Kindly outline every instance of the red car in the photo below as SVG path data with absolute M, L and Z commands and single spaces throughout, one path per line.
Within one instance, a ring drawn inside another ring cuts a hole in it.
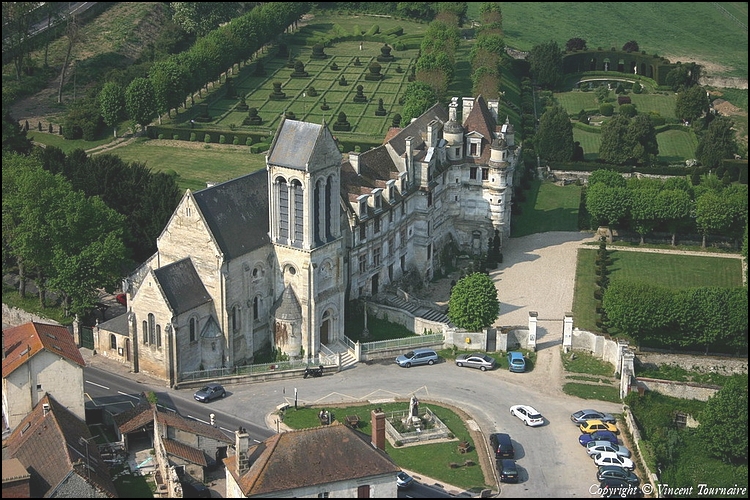
M 124 306 L 127 306 L 127 298 L 126 294 L 122 293 L 115 295 L 115 297 L 116 301 L 120 304 Z

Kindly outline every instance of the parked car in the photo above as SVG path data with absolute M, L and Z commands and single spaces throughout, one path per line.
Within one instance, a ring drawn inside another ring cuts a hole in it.
M 460 354 L 456 357 L 455 362 L 458 367 L 467 366 L 465 367 L 477 368 L 483 371 L 494 369 L 496 365 L 496 359 L 485 353 L 472 353 L 470 354 Z
M 428 365 L 432 365 L 437 362 L 439 358 L 437 352 L 431 349 L 415 349 L 397 357 L 395 361 L 399 366 L 409 368 L 412 366 L 427 364 Z
M 607 441 L 590 441 L 586 446 L 588 455 L 592 456 L 604 451 L 613 452 L 621 456 L 625 457 L 630 458 L 631 452 L 625 447 L 621 445 L 617 444 L 613 444 Z
M 510 458 L 515 458 L 515 451 L 510 436 L 505 433 L 494 433 L 490 435 L 490 449 L 495 452 L 495 459 Z
M 398 488 L 405 489 L 411 487 L 413 483 L 413 477 L 403 471 L 399 471 L 396 476 L 396 483 Z
M 520 373 L 525 371 L 526 363 L 523 353 L 516 351 L 510 351 L 507 355 L 509 366 L 509 371 L 514 372 Z
M 579 425 L 579 427 L 582 433 L 592 433 L 596 431 L 603 430 L 609 431 L 616 434 L 619 432 L 617 428 L 614 424 L 603 422 L 599 420 L 588 420 L 583 423 Z
M 515 461 L 512 459 L 497 459 L 496 464 L 498 469 L 500 480 L 501 482 L 510 483 L 517 483 L 519 480 L 519 476 L 517 467 Z
M 634 462 L 630 459 L 616 454 L 612 452 L 602 452 L 594 455 L 594 462 L 597 466 L 612 465 L 619 466 L 632 471 L 635 467 Z
M 541 414 L 537 410 L 530 406 L 526 405 L 515 405 L 510 407 L 510 413 L 521 420 L 528 426 L 539 426 L 544 424 L 544 420 Z
M 210 383 L 194 393 L 194 399 L 200 402 L 204 402 L 206 403 L 218 398 L 222 398 L 226 396 L 226 392 L 222 385 L 215 383 Z
M 585 447 L 589 442 L 594 441 L 608 441 L 617 445 L 619 442 L 617 435 L 609 431 L 596 431 L 596 432 L 589 434 L 584 433 L 579 436 L 579 443 Z
M 581 424 L 588 420 L 602 420 L 600 421 L 616 424 L 616 418 L 612 414 L 606 413 L 591 409 L 585 409 L 577 411 L 570 416 L 571 421 L 577 425 Z
M 182 482 L 183 498 L 211 498 L 210 491 L 204 484 L 200 483 L 194 483 Z
M 602 481 L 608 478 L 616 479 L 624 481 L 633 486 L 637 486 L 641 483 L 639 477 L 633 472 L 618 466 L 600 466 L 597 472 L 597 480 Z
M 600 483 L 601 496 L 604 498 L 641 498 L 643 494 L 642 490 L 637 486 L 629 484 L 627 481 L 611 478 L 605 478 Z

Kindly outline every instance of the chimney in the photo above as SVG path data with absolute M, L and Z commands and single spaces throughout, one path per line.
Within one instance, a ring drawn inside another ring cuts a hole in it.
M 415 183 L 415 175 L 413 169 L 413 156 L 414 152 L 413 147 L 413 136 L 409 136 L 405 138 L 405 170 L 408 174 L 408 179 L 410 183 Z
M 237 472 L 239 477 L 249 470 L 250 463 L 248 453 L 250 442 L 250 437 L 246 430 L 241 426 L 235 433 L 236 443 L 235 443 L 237 459 Z
M 349 161 L 352 167 L 358 175 L 359 173 L 360 175 L 359 158 L 359 153 L 351 152 L 349 154 Z
M 371 441 L 373 446 L 384 451 L 385 451 L 385 424 L 386 426 L 385 415 L 380 408 L 371 411 L 372 432 Z
M 47 403 L 43 403 L 42 407 L 43 409 L 43 415 L 45 416 L 49 413 L 50 409 L 50 405 Z
M 463 97 L 462 121 L 465 123 L 469 115 L 473 108 L 474 102 L 474 98 L 470 97 Z
M 436 121 L 434 120 L 427 125 L 427 147 L 435 147 L 436 143 L 437 134 L 435 133 L 436 125 Z
M 451 97 L 451 102 L 449 106 L 449 120 L 453 121 L 457 121 L 458 97 Z

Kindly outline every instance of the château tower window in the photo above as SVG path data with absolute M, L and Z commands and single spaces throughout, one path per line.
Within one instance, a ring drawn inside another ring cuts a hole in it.
M 475 180 L 477 179 L 477 167 L 470 167 L 470 176 L 469 174 L 470 179 Z
M 487 181 L 489 178 L 489 169 L 487 168 L 482 168 L 482 181 Z
M 373 263 L 376 267 L 380 265 L 381 252 L 381 248 L 380 247 L 376 247 L 373 251 Z
M 366 258 L 366 254 L 360 254 L 359 257 L 359 269 L 360 273 L 362 273 L 366 272 L 367 268 Z

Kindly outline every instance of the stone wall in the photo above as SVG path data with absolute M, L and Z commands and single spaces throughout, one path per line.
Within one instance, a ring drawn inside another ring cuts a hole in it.
M 664 395 L 682 399 L 693 399 L 702 401 L 706 401 L 713 395 L 720 390 L 719 386 L 686 382 L 681 382 L 640 377 L 636 377 L 636 384 L 639 390 L 642 389 L 653 391 Z
M 36 322 L 48 324 L 59 325 L 59 323 L 53 320 L 36 315 L 14 307 L 10 307 L 4 303 L 2 305 L 2 321 L 4 327 L 17 326 L 33 321 Z
M 744 374 L 748 374 L 748 359 L 724 356 L 712 356 L 685 354 L 650 352 L 639 351 L 637 354 L 637 359 L 641 366 L 645 368 L 655 368 L 660 365 L 673 365 L 689 371 L 695 371 L 703 373 L 717 373 L 723 375 Z
M 611 363 L 616 367 L 619 365 L 619 347 L 617 341 L 607 337 L 575 328 L 573 330 L 573 342 L 572 346 L 574 350 L 588 351 L 593 355 L 600 358 L 604 361 Z

